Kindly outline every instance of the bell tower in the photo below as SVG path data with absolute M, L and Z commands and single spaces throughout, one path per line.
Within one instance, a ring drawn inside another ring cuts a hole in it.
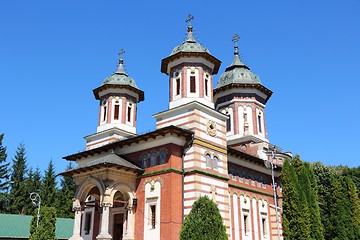
M 243 63 L 240 58 L 237 43 L 240 38 L 236 33 L 232 39 L 234 43 L 234 58 L 232 63 L 220 77 L 220 79 L 214 91 L 215 108 L 220 112 L 228 116 L 227 125 L 227 131 L 226 136 L 229 146 L 238 148 L 248 153 L 256 156 L 260 156 L 264 155 L 263 148 L 269 142 L 267 137 L 265 115 L 265 106 L 273 92 L 262 85 L 259 77 L 250 70 L 250 68 Z
M 124 70 L 124 60 L 120 57 L 126 52 L 122 49 L 119 54 L 120 55 L 119 64 L 116 72 L 104 80 L 100 87 L 93 90 L 94 95 L 97 100 L 99 100 L 99 112 L 97 132 L 95 134 L 85 137 L 87 143 L 86 148 L 87 150 L 101 146 L 117 140 L 125 139 L 136 134 L 136 123 L 137 103 L 144 100 L 144 92 L 138 88 L 135 82 Z
M 188 25 L 187 30 L 187 36 L 184 42 L 180 45 L 174 48 L 169 56 L 163 59 L 161 65 L 161 72 L 169 75 L 169 109 L 175 108 L 181 105 L 194 101 L 199 102 L 209 107 L 214 108 L 213 99 L 213 74 L 217 73 L 220 67 L 221 61 L 212 56 L 207 48 L 196 42 L 193 35 L 193 27 L 191 24 L 191 20 L 195 17 L 189 15 L 186 21 Z
M 221 63 L 218 59 L 211 55 L 209 50 L 194 40 L 193 33 L 193 28 L 190 22 L 193 18 L 190 14 L 186 22 L 188 23 L 187 32 L 187 37 L 183 43 L 173 49 L 170 55 L 162 60 L 161 71 L 169 76 L 169 89 L 170 97 L 168 110 L 155 114 L 157 130 L 172 125 L 189 130 L 193 132 L 193 138 L 191 142 L 184 150 L 183 163 L 183 186 L 184 196 L 183 200 L 184 216 L 189 214 L 193 204 L 200 196 L 206 195 L 215 202 L 217 203 L 220 209 L 224 209 L 221 213 L 228 231 L 230 231 L 229 212 L 228 213 L 229 199 L 227 194 L 228 188 L 227 144 L 226 141 L 226 122 L 227 116 L 215 110 L 213 99 L 213 75 L 217 73 Z

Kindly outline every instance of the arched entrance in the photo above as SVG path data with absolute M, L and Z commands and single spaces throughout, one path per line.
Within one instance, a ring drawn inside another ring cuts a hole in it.
M 113 200 L 112 217 L 112 232 L 113 240 L 122 240 L 124 235 L 124 229 L 126 229 L 126 226 L 123 226 L 127 224 L 126 219 L 126 214 L 127 210 L 126 207 L 128 206 L 129 196 L 128 194 L 120 191 L 117 191 L 114 196 Z
M 81 226 L 81 235 L 84 240 L 95 240 L 97 235 L 99 234 L 100 212 L 99 213 L 100 207 L 99 209 L 100 197 L 100 192 L 97 186 L 93 186 L 88 192 L 84 202 L 84 209 L 82 217 Z

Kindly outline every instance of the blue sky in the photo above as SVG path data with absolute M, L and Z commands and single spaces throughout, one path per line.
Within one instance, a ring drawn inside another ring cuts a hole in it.
M 319 161 L 329 165 L 347 165 L 351 167 L 360 165 L 358 138 L 360 134 L 359 82 L 360 56 L 360 0 L 328 1 L 157 1 L 0 1 L 0 102 L 1 106 L 0 123 L 0 133 L 5 133 L 4 145 L 8 148 L 8 162 L 12 159 L 18 145 L 23 141 L 26 147 L 29 166 L 45 169 L 50 159 L 54 161 L 57 172 L 63 171 L 68 163 L 62 157 L 85 149 L 84 136 L 95 133 L 97 125 L 98 104 L 91 91 L 100 85 L 104 79 L 115 71 L 118 59 L 117 54 L 122 47 L 126 50 L 124 57 L 127 72 L 145 93 L 145 101 L 138 104 L 138 133 L 144 133 L 156 128 L 152 114 L 168 109 L 168 77 L 160 72 L 161 59 L 167 57 L 173 48 L 184 40 L 186 29 L 185 20 L 189 12 L 195 16 L 193 24 L 198 41 L 208 48 L 214 56 L 222 61 L 219 73 L 214 76 L 215 84 L 233 58 L 233 45 L 231 38 L 235 32 L 240 35 L 239 48 L 243 60 L 260 79 L 265 86 L 274 92 L 266 107 L 267 130 L 270 142 L 288 151 L 300 154 L 303 160 L 312 162 Z

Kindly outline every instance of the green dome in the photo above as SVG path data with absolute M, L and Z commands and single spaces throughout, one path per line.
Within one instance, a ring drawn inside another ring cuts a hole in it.
M 234 57 L 234 59 L 232 63 L 229 67 L 227 67 L 225 71 L 220 77 L 218 84 L 215 89 L 228 85 L 236 83 L 245 84 L 261 84 L 260 78 L 257 75 L 250 71 L 250 68 L 245 65 L 245 64 L 241 62 L 238 52 L 238 48 L 239 47 L 235 46 Z
M 102 85 L 110 84 L 121 85 L 128 85 L 138 89 L 136 84 L 134 80 L 126 74 L 123 68 L 123 61 L 121 58 L 119 61 L 119 65 L 117 71 L 103 81 Z
M 170 56 L 180 52 L 205 52 L 209 54 L 210 54 L 210 51 L 206 48 L 200 44 L 195 41 L 192 34 L 192 26 L 188 26 L 188 34 L 186 40 L 180 45 L 175 47 L 172 51 L 170 55 Z

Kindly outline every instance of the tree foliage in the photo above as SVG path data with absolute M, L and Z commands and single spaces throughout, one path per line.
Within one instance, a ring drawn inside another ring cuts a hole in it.
M 45 206 L 53 206 L 56 200 L 56 190 L 57 192 L 56 185 L 56 176 L 54 168 L 54 165 L 52 160 L 50 160 L 48 167 L 45 171 L 45 174 L 42 183 L 40 191 L 40 195 L 42 200 L 42 205 Z
M 282 176 L 283 186 L 282 190 L 283 196 L 283 221 L 284 239 L 310 239 L 310 217 L 308 208 L 306 198 L 303 192 L 299 183 L 297 174 L 296 169 L 287 159 L 284 163 L 282 171 Z M 299 165 L 298 167 L 303 166 Z
M 37 208 L 34 212 L 30 228 L 30 235 L 29 240 L 38 240 L 42 239 L 51 240 L 56 240 L 55 232 L 56 228 L 56 209 L 53 207 L 41 207 L 40 214 L 40 218 L 38 226 L 36 226 L 37 224 Z
M 228 239 L 225 226 L 224 225 L 218 208 L 216 204 L 206 196 L 202 196 L 193 204 L 192 209 L 189 215 L 185 218 L 180 235 L 180 240 L 223 240 Z
M 8 186 L 8 180 L 9 176 L 8 169 L 9 163 L 6 163 L 7 154 L 6 149 L 6 147 L 4 147 L 2 141 L 3 143 L 4 134 L 0 134 L 0 212 L 5 212 L 6 206 L 7 206 L 7 202 L 6 198 Z
M 24 214 L 25 210 L 26 203 L 28 199 L 26 192 L 25 175 L 27 170 L 26 159 L 26 152 L 25 147 L 22 142 L 18 147 L 15 156 L 13 160 L 11 177 L 10 178 L 10 192 L 8 196 L 9 202 L 9 212 L 13 214 Z
M 72 205 L 73 201 L 72 200 L 74 196 L 75 192 L 75 183 L 73 179 L 71 177 L 63 176 L 61 180 L 61 186 L 58 192 L 57 193 L 57 199 L 56 203 L 57 209 L 57 213 L 58 217 L 67 218 L 72 218 L 74 217 L 74 213 L 72 211 Z M 71 161 L 65 170 L 67 171 L 73 168 L 72 167 Z

